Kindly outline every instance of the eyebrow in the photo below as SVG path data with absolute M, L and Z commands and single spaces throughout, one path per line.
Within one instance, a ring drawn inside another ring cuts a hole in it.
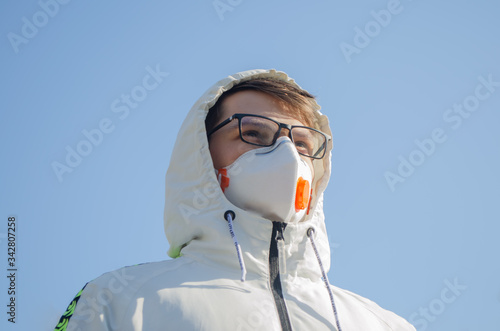
M 264 128 L 269 128 L 273 129 L 272 125 L 266 125 L 268 124 L 262 121 L 249 121 L 244 124 L 250 125 L 255 127 Z
M 296 137 L 305 138 L 309 138 L 313 139 L 313 134 L 309 130 L 305 131 L 301 130 L 297 131 L 298 130 L 294 130 L 292 134 L 292 136 Z

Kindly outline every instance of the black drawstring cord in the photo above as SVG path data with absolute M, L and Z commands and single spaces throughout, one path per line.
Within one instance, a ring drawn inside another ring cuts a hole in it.
M 235 245 L 238 258 L 241 270 L 241 281 L 244 282 L 246 277 L 246 270 L 244 262 L 241 251 L 241 248 L 238 242 L 235 234 L 233 228 L 233 224 L 232 222 L 234 218 L 235 220 L 235 213 L 231 210 L 227 210 L 224 215 L 224 217 L 228 223 L 229 230 L 232 238 Z
M 318 262 L 320 267 L 323 281 L 328 291 L 335 318 L 338 331 L 342 331 L 341 329 L 337 311 L 333 296 L 327 276 L 324 270 L 323 265 L 314 241 L 313 236 L 313 235 L 315 231 L 312 227 L 307 230 L 307 235 L 309 238 L 316 256 Z

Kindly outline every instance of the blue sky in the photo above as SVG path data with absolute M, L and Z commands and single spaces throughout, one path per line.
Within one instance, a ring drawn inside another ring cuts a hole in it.
M 14 326 L 1 311 L 1 330 L 51 329 L 75 294 L 88 281 L 121 266 L 166 259 L 168 247 L 163 230 L 164 178 L 177 132 L 188 110 L 201 94 L 216 81 L 232 73 L 255 68 L 275 68 L 286 72 L 317 97 L 323 112 L 331 118 L 334 146 L 331 182 L 325 194 L 325 210 L 333 260 L 329 278 L 333 284 L 363 295 L 413 322 L 420 330 L 500 330 L 499 202 L 500 194 L 500 73 L 499 4 L 493 1 L 313 1 L 255 1 L 141 2 L 40 1 L 2 2 L 0 13 L 2 87 L 0 144 L 2 149 L 0 214 L 1 266 L 7 274 L 7 217 L 17 217 L 17 322 Z M 0 277 L 0 305 L 6 311 L 8 278 Z M 158 74 L 145 90 L 143 78 L 153 70 Z M 57 176 L 53 168 L 55 162 L 69 167 Z M 127 101 L 121 96 L 134 93 L 136 100 Z M 79 150 L 82 158 L 67 155 Z

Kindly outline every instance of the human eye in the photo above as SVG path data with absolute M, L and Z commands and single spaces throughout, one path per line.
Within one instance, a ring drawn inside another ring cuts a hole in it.
M 297 149 L 300 153 L 308 155 L 312 155 L 313 153 L 314 144 L 310 141 L 304 140 L 300 140 L 298 141 L 294 141 L 295 145 Z
M 259 138 L 261 135 L 261 134 L 258 130 L 252 129 L 247 129 L 249 128 L 242 130 L 242 135 L 244 138 L 253 139 L 251 138 L 255 139 Z
M 248 142 L 262 145 L 266 145 L 270 139 L 270 136 L 272 140 L 272 138 L 270 135 L 270 131 L 265 128 L 257 126 L 254 126 L 250 127 L 243 128 L 241 133 L 244 140 L 248 141 Z
M 269 125 L 267 125 L 261 121 L 247 121 L 242 125 L 241 132 L 242 137 L 245 141 L 253 144 L 262 145 L 267 145 L 271 144 L 276 130 Z
M 313 155 L 316 146 L 316 142 L 313 136 L 309 130 L 300 128 L 295 128 L 292 134 L 294 143 L 299 153 L 307 155 Z

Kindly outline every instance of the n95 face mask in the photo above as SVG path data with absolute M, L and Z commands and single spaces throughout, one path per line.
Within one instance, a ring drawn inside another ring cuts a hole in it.
M 236 206 L 242 209 L 253 212 L 269 220 L 291 223 L 301 221 L 308 212 L 312 190 L 312 172 L 308 165 L 299 155 L 293 142 L 288 137 L 280 137 L 273 146 L 251 150 L 243 154 L 233 163 L 227 167 L 216 171 L 222 188 L 228 200 Z

